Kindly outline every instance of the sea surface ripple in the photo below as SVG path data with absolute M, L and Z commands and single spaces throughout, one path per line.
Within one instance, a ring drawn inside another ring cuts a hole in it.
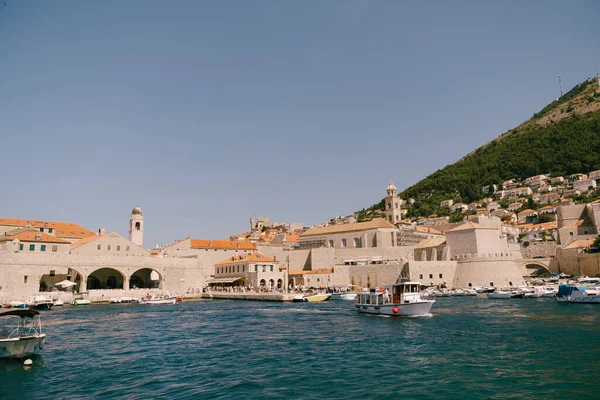
M 398 318 L 357 315 L 352 302 L 339 300 L 322 303 L 275 303 L 220 300 L 214 301 L 191 301 L 176 305 L 100 305 L 58 308 L 42 314 L 44 329 L 48 336 L 43 352 L 30 367 L 23 366 L 22 361 L 0 360 L 0 399 L 218 399 L 241 398 L 303 399 L 392 398 L 430 399 L 449 398 L 472 399 L 582 399 L 600 395 L 600 348 L 598 344 L 600 324 L 600 306 L 559 304 L 551 299 L 489 300 L 483 297 L 439 298 L 428 317 Z

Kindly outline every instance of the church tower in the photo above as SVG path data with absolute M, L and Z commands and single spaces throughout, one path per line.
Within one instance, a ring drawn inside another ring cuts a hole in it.
M 141 247 L 143 246 L 143 217 L 141 208 L 137 206 L 131 212 L 129 232 L 129 240 L 135 244 Z
M 397 194 L 397 189 L 391 180 L 386 190 L 387 194 L 385 198 L 385 209 L 386 217 L 389 222 L 393 224 L 400 222 L 401 218 L 401 201 Z

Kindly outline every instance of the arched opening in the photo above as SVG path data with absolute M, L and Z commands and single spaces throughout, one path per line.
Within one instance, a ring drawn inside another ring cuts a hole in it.
M 526 264 L 526 276 L 539 278 L 548 277 L 550 276 L 550 272 L 547 268 L 547 267 L 541 264 L 537 264 L 529 263 L 530 264 Z
M 118 271 L 114 269 L 110 268 L 102 268 L 93 272 L 88 276 L 87 283 L 87 290 L 104 289 L 123 289 L 124 281 L 124 276 Z
M 136 271 L 131 275 L 129 283 L 129 288 L 132 289 L 142 288 L 145 289 L 160 288 L 163 280 L 162 276 L 155 270 L 148 268 L 143 268 Z
M 135 229 L 139 231 L 141 227 L 141 226 L 140 222 L 136 222 L 135 225 Z
M 283 283 L 282 279 L 278 279 L 277 282 L 277 289 L 282 289 L 282 285 Z
M 275 280 L 271 279 L 269 281 L 269 287 L 268 285 L 269 290 L 272 290 L 274 287 L 275 282 L 273 281 Z
M 261 287 L 265 287 L 266 286 L 266 282 L 265 279 L 261 279 L 260 281 L 260 285 Z
M 78 292 L 82 281 L 82 275 L 77 271 L 71 268 L 65 267 L 52 267 L 52 269 L 49 268 L 46 273 L 41 276 L 39 284 L 39 292 L 52 291 L 61 291 Z

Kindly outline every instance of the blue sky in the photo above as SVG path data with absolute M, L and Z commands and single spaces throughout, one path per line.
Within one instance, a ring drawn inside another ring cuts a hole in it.
M 145 216 L 145 248 L 187 237 L 216 239 L 247 231 L 252 215 L 310 225 L 359 210 L 381 200 L 390 177 L 401 191 L 532 116 L 559 95 L 557 75 L 561 71 L 565 90 L 596 74 L 600 66 L 600 3 L 593 1 L 418 2 L 398 1 L 66 1 L 8 1 L 0 6 L 0 144 L 3 156 L 3 190 L 0 199 L 0 216 L 75 222 L 95 231 L 99 226 L 127 235 L 129 212 L 138 203 Z

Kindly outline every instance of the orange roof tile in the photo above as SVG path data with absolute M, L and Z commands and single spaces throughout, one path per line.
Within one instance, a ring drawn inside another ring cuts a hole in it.
M 531 214 L 536 213 L 536 211 L 531 209 L 528 209 L 524 210 L 518 213 L 519 216 L 523 215 L 527 215 Z
M 32 229 L 28 230 L 19 232 L 12 235 L 6 235 L 0 238 L 0 241 L 11 241 L 17 239 L 23 242 L 33 242 L 50 243 L 69 244 L 70 242 L 47 234 L 36 231 Z M 39 236 L 39 240 L 35 239 Z
M 0 225 L 6 225 L 26 227 L 29 224 L 36 228 L 53 228 L 55 237 L 68 238 L 82 238 L 96 235 L 95 233 L 79 225 L 71 223 L 58 222 L 38 220 L 30 220 L 6 218 L 0 218 Z
M 271 258 L 265 256 L 258 253 L 250 253 L 248 254 L 244 254 L 230 257 L 214 265 L 225 265 L 242 263 L 251 262 L 278 262 Z
M 207 240 L 191 239 L 191 248 L 199 248 L 222 249 L 232 249 L 251 250 L 255 250 L 256 248 L 254 244 L 250 242 L 244 241 L 220 240 Z
M 292 232 L 290 233 L 286 233 L 286 236 L 284 242 L 288 242 L 297 243 L 299 242 L 299 234 L 296 232 Z
M 378 218 L 373 219 L 373 220 L 366 222 L 346 224 L 311 228 L 302 234 L 303 237 L 338 233 L 359 231 L 364 230 L 376 229 L 383 228 L 396 228 L 396 227 L 384 219 Z

